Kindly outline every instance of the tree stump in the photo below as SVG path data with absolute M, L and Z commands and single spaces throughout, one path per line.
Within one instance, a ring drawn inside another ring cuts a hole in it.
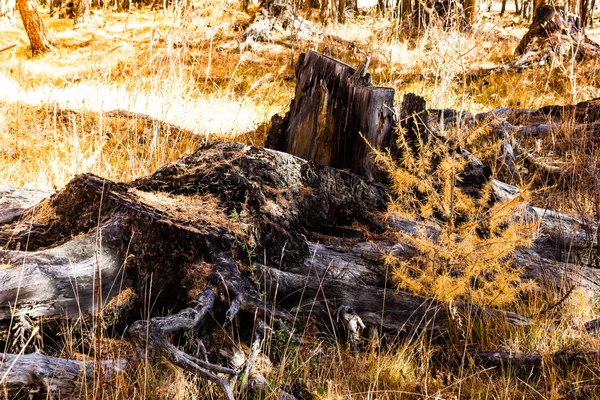
M 353 79 L 355 69 L 339 61 L 309 50 L 300 57 L 296 71 L 297 83 L 295 97 L 290 106 L 285 126 L 270 132 L 267 141 L 273 148 L 319 164 L 345 170 L 365 176 L 372 180 L 379 180 L 381 174 L 370 155 L 372 146 L 378 149 L 389 147 L 395 125 L 395 115 L 393 107 L 394 92 L 392 88 L 378 87 L 370 84 L 370 73 L 360 79 Z

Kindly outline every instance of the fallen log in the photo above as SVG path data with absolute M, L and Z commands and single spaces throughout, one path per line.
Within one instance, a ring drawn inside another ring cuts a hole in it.
M 124 289 L 125 272 L 123 269 L 124 255 L 121 250 L 121 228 L 116 222 L 103 227 L 96 232 L 82 236 L 50 249 L 37 251 L 17 250 L 0 250 L 0 263 L 6 267 L 0 270 L 0 320 L 8 320 L 16 316 L 26 316 L 31 318 L 48 317 L 66 317 L 75 319 L 97 309 L 96 296 L 98 273 L 102 274 L 101 289 L 104 304 Z
M 17 188 L 1 185 L 0 188 L 0 224 L 4 225 L 13 221 L 21 216 L 24 210 L 37 204 L 43 199 L 51 195 L 49 192 Z
M 97 370 L 101 369 L 106 379 L 110 379 L 119 374 L 123 373 L 128 364 L 126 359 L 120 359 L 101 361 L 84 361 L 47 356 L 37 352 L 28 354 L 0 354 L 0 384 L 7 395 L 16 397 L 24 392 L 42 397 L 55 398 L 85 397 L 85 387 L 83 382 L 94 382 Z
M 579 367 L 583 366 L 587 366 L 591 367 L 596 365 L 600 359 L 600 351 L 581 351 L 577 352 L 559 351 L 545 356 L 538 353 L 513 353 L 504 351 L 492 352 L 486 352 L 480 351 L 478 352 L 470 353 L 469 356 L 475 364 L 488 367 L 501 368 L 521 369 L 528 373 L 534 372 L 538 374 L 544 366 L 552 364 L 563 368 L 567 366 L 575 366 Z

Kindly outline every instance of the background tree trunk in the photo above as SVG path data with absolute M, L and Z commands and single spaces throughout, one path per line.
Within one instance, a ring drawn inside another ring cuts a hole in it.
M 36 8 L 31 3 L 29 0 L 17 0 L 17 7 L 21 16 L 24 26 L 28 36 L 33 54 L 41 54 L 47 52 L 53 48 L 38 12 Z
M 78 0 L 77 3 L 74 14 L 74 25 L 76 26 L 85 22 L 89 16 L 89 12 L 90 0 Z
M 479 4 L 478 0 L 464 0 L 464 12 L 467 23 L 472 24 L 475 22 L 475 18 L 476 18 L 479 5 Z

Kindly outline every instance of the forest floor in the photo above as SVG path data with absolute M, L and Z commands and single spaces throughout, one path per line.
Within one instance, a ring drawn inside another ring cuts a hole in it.
M 366 9 L 343 24 L 318 25 L 322 34 L 311 38 L 296 37 L 288 30 L 273 33 L 269 39 L 240 50 L 239 37 L 251 20 L 252 13 L 241 12 L 241 3 L 224 0 L 195 0 L 193 9 L 184 14 L 176 7 L 155 11 L 143 8 L 124 13 L 94 8 L 88 23 L 75 29 L 70 18 L 51 18 L 47 8 L 39 7 L 45 24 L 55 44 L 54 52 L 32 58 L 27 37 L 19 18 L 15 26 L 0 18 L 0 48 L 16 46 L 0 53 L 0 183 L 49 190 L 61 190 L 76 174 L 91 172 L 111 180 L 126 181 L 153 173 L 157 168 L 192 151 L 207 138 L 237 141 L 262 146 L 270 116 L 287 111 L 295 89 L 294 68 L 300 54 L 310 48 L 355 66 L 363 61 L 365 52 L 373 55 L 370 67 L 374 84 L 395 88 L 397 105 L 409 91 L 425 97 L 429 108 L 448 108 L 481 112 L 500 107 L 536 109 L 545 105 L 572 104 L 600 96 L 600 61 L 556 60 L 549 65 L 514 73 L 498 73 L 468 82 L 462 78 L 481 69 L 495 67 L 510 60 L 529 23 L 514 15 L 510 6 L 504 18 L 498 15 L 499 4 L 493 3 L 492 12 L 483 12 L 469 31 L 433 27 L 417 36 L 408 36 L 391 19 L 378 17 L 375 9 Z M 534 384 L 526 374 L 516 372 L 498 376 L 486 369 L 465 368 L 458 376 L 436 375 L 421 358 L 433 356 L 428 344 L 418 340 L 378 352 L 368 351 L 360 358 L 332 344 L 333 338 L 316 332 L 305 348 L 283 348 L 285 343 L 275 343 L 279 361 L 270 378 L 275 382 L 284 381 L 286 386 L 300 385 L 315 398 L 559 398 L 586 398 L 600 386 L 600 373 L 595 381 L 577 379 L 576 372 L 566 380 L 553 373 L 535 377 Z M 198 383 L 181 371 L 168 370 L 149 380 L 148 398 L 188 398 L 199 393 Z M 541 328 L 525 337 L 506 337 L 505 349 L 534 349 L 546 354 L 582 341 L 572 329 L 550 344 Z M 598 305 L 581 291 L 569 297 L 569 321 L 585 321 L 597 316 Z M 196 136 L 174 136 L 154 124 L 144 124 L 104 113 L 116 110 L 135 112 L 190 130 Z M 555 198 L 550 203 L 565 212 L 578 212 L 576 197 L 561 202 Z M 600 42 L 600 21 L 586 31 L 590 39 Z M 304 14 L 308 20 L 317 21 L 318 12 Z M 540 194 L 537 204 L 549 204 Z M 590 338 L 590 347 L 599 346 Z

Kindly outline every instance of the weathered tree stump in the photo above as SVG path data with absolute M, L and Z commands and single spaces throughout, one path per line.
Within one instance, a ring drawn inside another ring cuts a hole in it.
M 267 142 L 271 147 L 323 165 L 345 170 L 365 176 L 372 180 L 379 180 L 381 174 L 373 162 L 369 145 L 379 149 L 389 147 L 395 124 L 395 115 L 393 107 L 394 89 L 370 85 L 370 74 L 360 79 L 353 79 L 355 69 L 339 61 L 309 50 L 299 60 L 296 72 L 297 82 L 295 97 L 290 106 L 290 110 L 286 118 L 287 124 L 276 131 L 270 132 Z

